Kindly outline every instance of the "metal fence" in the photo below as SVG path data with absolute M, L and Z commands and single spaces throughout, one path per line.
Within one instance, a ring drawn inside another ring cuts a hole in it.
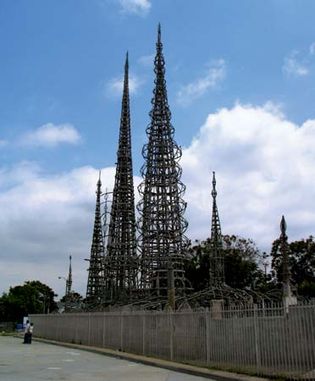
M 143 312 L 108 312 L 44 315 L 32 315 L 31 319 L 34 323 L 36 335 L 47 339 L 113 349 L 148 356 L 230 370 L 269 376 L 280 376 L 291 378 L 315 379 L 315 304 L 292 306 L 287 310 L 281 306 L 263 306 L 244 309 L 237 308 L 228 310 L 220 309 L 197 312 Z

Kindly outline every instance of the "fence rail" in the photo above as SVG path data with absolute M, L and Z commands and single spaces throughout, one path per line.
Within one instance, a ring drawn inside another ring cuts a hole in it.
M 287 310 L 280 306 L 239 309 L 193 312 L 116 312 L 107 312 L 40 315 L 32 315 L 30 319 L 34 322 L 36 335 L 53 340 L 101 347 L 177 361 L 268 376 L 281 376 L 294 379 L 315 379 L 315 304 L 292 306 Z

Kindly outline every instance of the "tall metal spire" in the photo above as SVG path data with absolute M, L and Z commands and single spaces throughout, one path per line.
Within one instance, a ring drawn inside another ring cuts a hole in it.
M 148 138 L 148 144 L 144 145 L 142 153 L 145 160 L 141 173 L 144 179 L 138 188 L 142 198 L 138 205 L 138 209 L 140 213 L 139 225 L 141 258 L 141 288 L 152 290 L 153 294 L 166 296 L 168 290 L 173 289 L 172 283 L 177 292 L 185 289 L 185 282 L 184 265 L 185 255 L 184 251 L 186 240 L 184 233 L 187 227 L 187 223 L 183 216 L 187 204 L 181 198 L 184 192 L 185 187 L 180 180 L 182 172 L 178 162 L 182 155 L 181 150 L 174 140 L 174 129 L 171 123 L 171 114 L 168 103 L 165 76 L 165 64 L 161 39 L 161 29 L 159 24 L 154 65 L 155 79 L 155 88 L 153 92 L 152 109 L 150 113 L 151 121 L 146 130 Z
M 224 262 L 223 249 L 221 229 L 219 215 L 216 200 L 217 195 L 216 184 L 215 172 L 213 172 L 212 186 L 212 190 L 211 194 L 213 199 L 212 212 L 211 234 L 210 243 L 210 264 L 209 268 L 210 274 L 210 286 L 215 287 L 219 287 L 223 285 L 225 281 L 224 270 Z
M 281 232 L 280 237 L 280 251 L 282 256 L 283 270 L 282 276 L 283 290 L 283 296 L 286 297 L 290 297 L 291 295 L 290 277 L 291 275 L 289 267 L 288 244 L 288 238 L 286 234 L 287 225 L 284 216 L 282 216 L 280 224 L 280 228 Z
M 108 233 L 109 238 L 108 242 L 106 259 L 107 267 L 106 274 L 107 300 L 109 295 L 114 300 L 127 298 L 130 291 L 136 287 L 137 264 L 136 249 L 136 228 L 135 213 L 134 192 L 131 141 L 130 112 L 128 69 L 129 70 L 128 54 L 127 52 L 124 71 L 124 81 L 118 146 L 117 157 L 115 181 L 113 192 L 109 226 Z
M 72 258 L 70 254 L 69 259 L 69 268 L 68 277 L 66 283 L 66 296 L 67 296 L 71 293 L 72 283 L 72 271 L 71 260 Z
M 104 247 L 103 234 L 101 214 L 101 184 L 102 186 L 100 175 L 97 184 L 96 199 L 95 216 L 93 233 L 90 257 L 89 262 L 88 277 L 86 299 L 86 303 L 88 307 L 94 307 L 98 305 L 103 302 L 104 296 Z

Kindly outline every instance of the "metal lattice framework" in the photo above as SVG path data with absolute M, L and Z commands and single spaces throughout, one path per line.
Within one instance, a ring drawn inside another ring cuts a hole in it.
M 69 259 L 69 267 L 68 276 L 66 282 L 66 294 L 64 295 L 68 296 L 71 292 L 72 286 L 72 266 L 71 262 L 72 258 L 70 254 Z
M 182 155 L 181 149 L 174 140 L 174 128 L 171 123 L 171 114 L 168 103 L 165 75 L 165 63 L 161 38 L 161 29 L 159 24 L 154 65 L 155 80 L 150 115 L 151 120 L 146 130 L 148 141 L 143 147 L 142 154 L 145 162 L 141 170 L 143 180 L 138 188 L 141 198 L 137 206 L 140 216 L 138 222 L 139 237 L 137 245 L 131 143 L 129 87 L 128 70 L 129 72 L 128 53 L 126 57 L 115 181 L 112 198 L 109 222 L 107 230 L 107 212 L 108 192 L 106 192 L 104 221 L 101 220 L 101 181 L 98 182 L 94 229 L 91 253 L 86 303 L 87 309 L 157 309 L 208 308 L 211 304 L 233 306 L 237 304 L 248 305 L 258 302 L 279 299 L 278 295 L 264 295 L 252 290 L 235 289 L 225 284 L 223 243 L 218 209 L 216 200 L 217 194 L 215 172 L 213 174 L 211 195 L 213 199 L 209 262 L 209 286 L 202 291 L 193 292 L 185 277 L 185 262 L 188 258 L 188 241 L 184 234 L 187 228 L 187 223 L 184 217 L 186 205 L 182 197 L 185 191 L 185 187 L 181 180 L 182 171 L 179 162 Z M 282 228 L 282 240 L 286 242 L 285 222 Z M 137 257 L 137 246 L 141 254 Z
M 211 194 L 213 199 L 212 213 L 211 234 L 209 245 L 210 252 L 209 259 L 209 273 L 210 271 L 209 287 L 208 287 L 201 291 L 196 292 L 177 298 L 176 303 L 177 308 L 181 309 L 181 306 L 191 306 L 192 308 L 207 307 L 211 306 L 216 301 L 221 303 L 226 306 L 233 306 L 238 305 L 249 306 L 256 303 L 280 301 L 280 297 L 279 293 L 273 290 L 268 294 L 261 293 L 254 290 L 246 289 L 247 290 L 232 288 L 225 283 L 224 264 L 224 252 L 222 235 L 218 209 L 216 200 L 217 194 L 215 172 L 213 172 L 212 186 L 212 190 Z
M 138 187 L 142 199 L 138 205 L 140 216 L 139 222 L 141 259 L 141 288 L 149 290 L 152 295 L 166 295 L 171 288 L 175 292 L 183 292 L 186 286 L 185 281 L 184 267 L 186 239 L 184 233 L 187 227 L 187 223 L 183 216 L 186 206 L 182 198 L 185 188 L 180 180 L 182 171 L 178 163 L 182 153 L 180 148 L 173 139 L 174 129 L 171 123 L 171 114 L 168 103 L 165 76 L 165 63 L 162 50 L 163 46 L 161 40 L 161 30 L 159 25 L 156 47 L 155 66 L 154 71 L 156 76 L 152 102 L 153 107 L 150 113 L 151 121 L 146 130 L 148 138 L 148 144 L 144 145 L 142 152 L 145 162 L 141 169 L 141 173 L 144 180 Z
M 291 275 L 289 267 L 289 261 L 288 250 L 289 252 L 288 243 L 288 238 L 286 234 L 287 225 L 284 217 L 283 215 L 280 224 L 280 228 L 281 232 L 280 237 L 280 250 L 282 258 L 283 266 L 283 270 L 282 274 L 283 278 L 282 282 L 283 284 L 283 297 L 290 297 L 292 296 L 291 292 L 291 288 L 290 281 Z
M 104 247 L 103 230 L 101 212 L 101 181 L 100 177 L 97 183 L 96 200 L 95 216 L 93 233 L 90 257 L 89 262 L 88 277 L 86 297 L 86 302 L 87 308 L 90 308 L 100 304 L 104 298 Z
M 113 191 L 109 225 L 108 232 L 108 239 L 106 257 L 106 298 L 107 302 L 111 302 L 128 298 L 132 289 L 136 287 L 138 265 L 136 247 L 136 226 L 133 175 L 131 145 L 130 111 L 128 69 L 129 71 L 128 57 L 127 53 L 125 65 L 124 80 L 120 126 L 115 181 Z
M 213 172 L 212 186 L 212 190 L 211 194 L 213 199 L 212 212 L 211 234 L 210 243 L 209 271 L 210 273 L 210 287 L 219 287 L 223 285 L 225 281 L 224 270 L 224 263 L 223 246 L 220 221 L 216 200 L 217 194 L 216 187 L 216 183 L 215 172 Z

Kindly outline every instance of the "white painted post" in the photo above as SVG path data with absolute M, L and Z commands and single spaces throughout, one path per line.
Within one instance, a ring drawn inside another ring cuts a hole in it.
M 105 344 L 106 330 L 106 314 L 104 311 L 103 316 L 103 330 L 102 343 L 102 347 L 105 348 Z
M 258 372 L 261 368 L 261 360 L 259 344 L 259 334 L 258 330 L 259 330 L 258 326 L 257 313 L 257 306 L 255 303 L 254 308 L 254 332 L 255 346 L 256 364 L 256 369 Z
M 90 345 L 91 341 L 91 323 L 90 319 L 91 321 L 90 317 L 91 313 L 88 313 L 88 345 Z
M 170 341 L 170 359 L 172 362 L 174 355 L 174 350 L 173 345 L 174 347 L 173 338 L 174 333 L 173 324 L 173 313 L 171 312 L 169 312 L 169 327 L 170 333 L 169 331 Z
M 145 312 L 143 312 L 142 325 L 142 354 L 145 355 Z
M 210 314 L 208 310 L 208 308 L 205 313 L 206 325 L 206 360 L 207 366 L 210 362 L 210 329 L 209 324 L 210 324 L 209 320 L 210 318 Z
M 120 350 L 123 351 L 123 316 L 121 312 L 120 317 Z

